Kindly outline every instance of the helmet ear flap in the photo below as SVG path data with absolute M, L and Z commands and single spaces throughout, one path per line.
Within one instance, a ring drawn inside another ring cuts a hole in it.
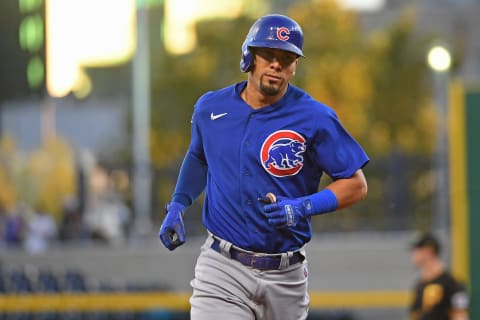
M 242 57 L 240 63 L 240 68 L 242 72 L 248 72 L 250 69 L 252 65 L 252 63 L 253 57 L 250 49 L 246 43 L 246 41 L 242 46 Z

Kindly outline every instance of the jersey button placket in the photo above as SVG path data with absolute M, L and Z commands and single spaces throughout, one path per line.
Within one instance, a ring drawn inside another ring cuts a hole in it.
M 242 206 L 246 216 L 245 216 L 248 233 L 250 234 L 249 238 L 251 239 L 254 232 L 254 225 L 251 221 L 252 217 L 252 211 L 255 203 L 251 196 L 246 188 L 251 184 L 252 172 L 248 167 L 249 163 L 249 154 L 251 146 L 251 140 L 249 137 L 249 132 L 253 129 L 251 120 L 253 119 L 253 114 L 249 114 L 247 122 L 245 128 L 243 139 L 241 146 L 240 155 L 240 166 L 241 182 Z

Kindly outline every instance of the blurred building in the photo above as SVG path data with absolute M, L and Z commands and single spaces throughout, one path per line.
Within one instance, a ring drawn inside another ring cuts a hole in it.
M 68 141 L 76 151 L 89 150 L 95 151 L 95 154 L 108 154 L 129 147 L 127 109 L 128 103 L 120 97 L 107 99 L 98 99 L 94 98 L 84 101 L 80 101 L 70 98 L 54 101 L 55 110 L 53 128 L 58 136 Z M 42 131 L 47 130 L 44 126 L 50 125 L 43 122 L 44 112 L 44 101 L 28 100 L 17 100 L 3 103 L 1 108 L 2 114 L 0 122 L 3 135 L 14 136 L 19 149 L 27 151 L 37 148 L 42 143 Z

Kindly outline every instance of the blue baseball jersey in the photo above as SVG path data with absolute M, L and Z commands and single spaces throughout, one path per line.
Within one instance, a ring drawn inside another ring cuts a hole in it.
M 198 168 L 205 168 L 207 179 L 196 179 L 180 174 L 181 183 L 177 183 L 175 195 L 192 193 L 181 186 L 201 183 L 200 189 L 206 188 L 203 210 L 203 223 L 212 233 L 244 249 L 257 252 L 276 253 L 297 250 L 310 240 L 312 235 L 310 219 L 299 223 L 294 227 L 279 229 L 270 225 L 263 213 L 263 204 L 257 200 L 269 191 L 277 195 L 294 198 L 317 193 L 323 172 L 334 179 L 349 178 L 370 160 L 362 148 L 342 126 L 333 110 L 317 101 L 304 91 L 290 84 L 285 95 L 274 104 L 253 110 L 239 95 L 247 84 L 243 81 L 219 90 L 205 93 L 196 103 L 192 119 L 192 135 L 187 157 L 197 162 Z

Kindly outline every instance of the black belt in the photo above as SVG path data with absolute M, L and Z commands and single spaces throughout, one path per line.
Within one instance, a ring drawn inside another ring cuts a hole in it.
M 238 261 L 244 265 L 251 267 L 255 269 L 264 270 L 276 270 L 280 268 L 281 259 L 281 255 L 275 256 L 264 256 L 241 251 L 231 247 L 229 253 L 231 258 Z M 305 257 L 300 253 L 295 251 L 289 259 L 289 266 L 293 265 L 303 261 Z M 214 238 L 211 248 L 220 253 L 223 251 L 220 248 L 220 242 L 218 239 Z

